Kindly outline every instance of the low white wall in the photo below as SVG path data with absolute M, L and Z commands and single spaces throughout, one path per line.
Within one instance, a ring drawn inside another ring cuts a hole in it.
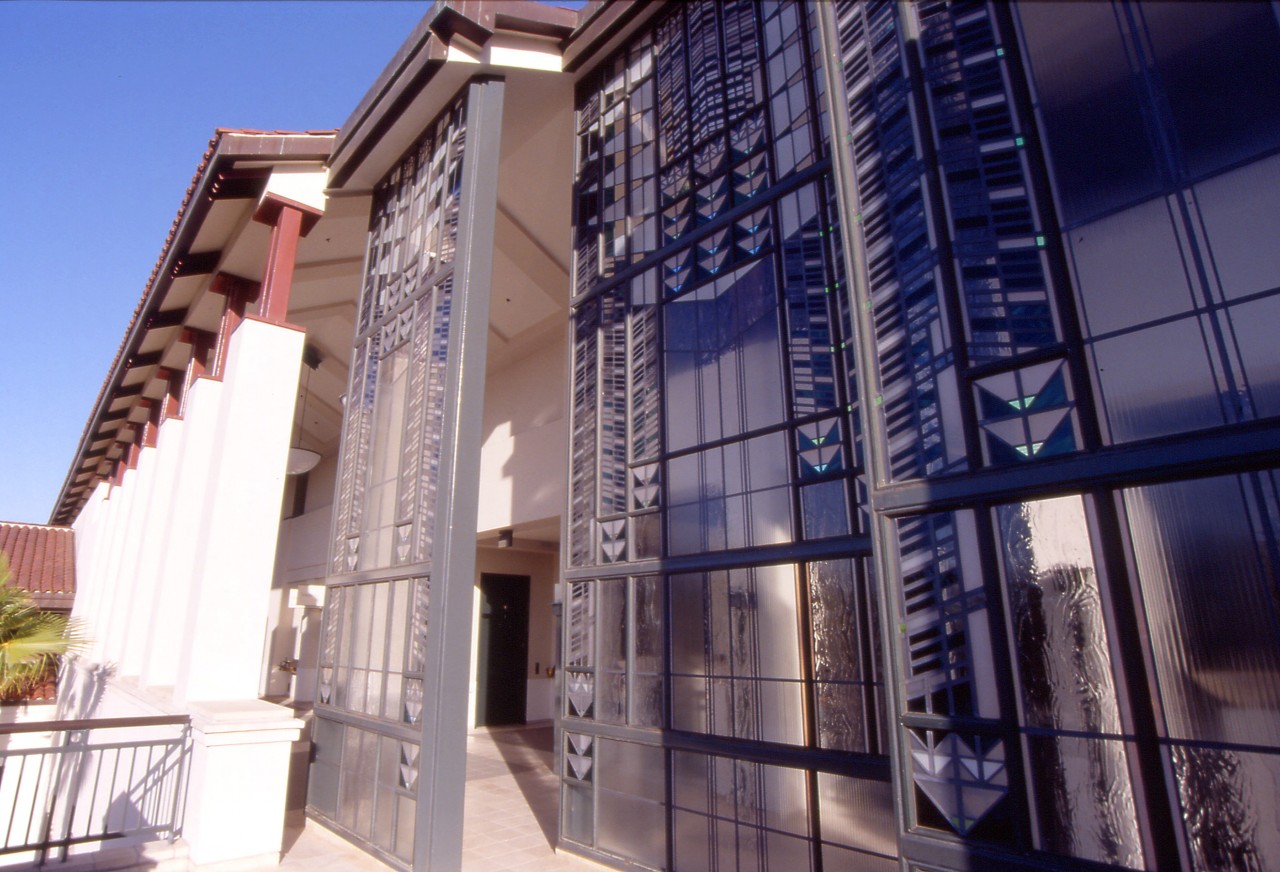
M 188 390 L 181 417 L 162 424 L 156 446 L 142 451 L 137 468 L 126 473 L 120 487 L 99 486 L 76 521 L 78 593 L 73 613 L 85 622 L 92 646 L 65 675 L 58 694 L 61 717 L 115 717 L 162 714 L 190 714 L 192 726 L 184 837 L 194 862 L 207 863 L 244 858 L 278 858 L 282 842 L 290 753 L 302 726 L 290 710 L 260 701 L 267 619 L 273 608 L 273 584 L 284 477 L 304 334 L 296 329 L 246 318 L 230 337 L 222 381 L 200 377 Z M 137 803 L 126 795 L 118 807 Z

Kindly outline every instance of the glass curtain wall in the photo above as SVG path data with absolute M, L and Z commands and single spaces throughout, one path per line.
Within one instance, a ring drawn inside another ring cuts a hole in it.
M 345 413 L 345 419 L 314 723 L 315 759 L 311 769 L 308 810 L 396 866 L 407 868 L 413 857 L 421 720 L 425 701 L 422 678 L 430 594 L 432 542 L 451 293 L 465 135 L 465 100 L 459 100 L 435 121 L 375 190 Z
M 561 845 L 614 863 L 683 870 L 896 868 L 880 662 L 879 621 L 865 520 L 857 398 L 851 387 L 850 313 L 839 242 L 815 16 L 801 3 L 700 2 L 668 6 L 578 87 L 571 489 L 566 605 Z
M 872 522 L 895 639 L 889 650 L 903 855 L 934 868 L 970 868 L 976 855 L 1071 868 L 1262 869 L 1280 855 L 1277 803 L 1280 619 L 1274 454 L 1280 355 L 1263 335 L 1280 305 L 1280 265 L 1271 236 L 1280 213 L 1280 32 L 1273 3 L 952 3 L 837 2 L 830 7 L 828 45 L 839 54 L 838 113 L 848 132 L 841 161 L 865 395 Z

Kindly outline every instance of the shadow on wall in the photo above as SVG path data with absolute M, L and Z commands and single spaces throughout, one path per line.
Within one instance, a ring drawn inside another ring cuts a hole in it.
M 57 719 L 62 720 L 85 719 L 92 718 L 100 707 L 107 683 L 114 673 L 114 667 L 107 664 L 84 665 L 82 660 L 77 659 L 69 661 L 65 664 L 57 704 Z

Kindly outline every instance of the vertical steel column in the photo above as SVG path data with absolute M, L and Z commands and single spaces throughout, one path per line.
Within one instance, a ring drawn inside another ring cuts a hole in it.
M 870 592 L 880 600 L 878 612 L 883 652 L 884 693 L 888 708 L 885 733 L 890 759 L 899 857 L 903 834 L 909 831 L 912 814 L 910 807 L 911 769 L 899 715 L 905 708 L 901 679 L 906 669 L 898 639 L 896 593 L 891 578 L 894 571 L 892 524 L 875 506 L 876 487 L 889 479 L 887 445 L 877 437 L 879 426 L 871 399 L 877 396 L 875 337 L 871 313 L 862 304 L 872 298 L 862 269 L 865 264 L 856 191 L 855 170 L 847 136 L 850 129 L 836 14 L 833 6 L 822 2 L 816 5 L 823 58 L 822 65 L 827 77 L 826 101 L 833 132 L 831 146 L 832 170 L 839 194 L 837 201 L 851 321 L 856 357 L 855 387 L 859 395 L 858 415 L 864 438 L 864 459 L 872 548 L 871 565 L 876 576 Z
M 445 376 L 445 395 L 429 599 L 419 784 L 415 826 L 414 869 L 432 872 L 455 872 L 461 868 L 463 814 L 466 767 L 466 737 L 482 418 L 497 198 L 504 83 L 501 78 L 479 77 L 469 82 L 466 105 L 466 137 Z

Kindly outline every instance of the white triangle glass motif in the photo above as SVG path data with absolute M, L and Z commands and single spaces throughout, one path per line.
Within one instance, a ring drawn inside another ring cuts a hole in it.
M 587 673 L 571 673 L 567 677 L 567 693 L 575 714 L 581 716 L 585 714 L 591 706 L 594 697 L 593 688 L 593 676 Z
M 1003 743 L 995 740 L 982 755 L 957 734 L 948 734 L 939 742 L 933 742 L 933 732 L 927 732 L 928 739 L 922 739 L 914 730 L 909 735 L 912 747 L 913 780 L 958 833 L 965 835 L 1007 794 L 1008 780 L 1005 764 Z

